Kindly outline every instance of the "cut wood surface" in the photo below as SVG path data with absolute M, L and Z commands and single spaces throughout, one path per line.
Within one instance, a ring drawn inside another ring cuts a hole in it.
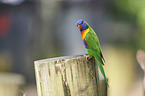
M 38 96 L 101 96 L 101 95 L 99 79 L 98 68 L 97 64 L 95 64 L 95 60 L 93 59 L 92 59 L 88 61 L 86 59 L 86 55 L 78 55 L 76 56 L 69 56 L 53 58 L 35 61 L 35 70 L 37 85 Z M 104 90 L 104 93 L 106 93 L 106 90 Z M 102 96 L 106 96 L 107 95 L 102 95 Z M 104 87 L 103 87 L 101 88 L 106 88 Z M 103 85 L 105 85 L 104 83 Z

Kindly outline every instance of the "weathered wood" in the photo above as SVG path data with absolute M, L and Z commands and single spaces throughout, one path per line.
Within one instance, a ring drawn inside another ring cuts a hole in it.
M 38 96 L 101 96 L 99 79 L 98 70 L 98 66 L 96 66 L 94 59 L 90 60 L 91 61 L 86 61 L 86 56 L 84 55 L 79 55 L 77 56 L 70 56 L 54 58 L 47 59 L 35 61 L 35 70 L 37 85 Z
M 107 85 L 105 80 L 104 77 L 100 76 L 99 75 L 100 80 L 100 84 L 101 96 L 107 96 Z

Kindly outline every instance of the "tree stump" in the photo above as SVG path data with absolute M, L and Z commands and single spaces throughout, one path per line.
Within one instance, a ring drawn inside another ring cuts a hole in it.
M 35 61 L 35 73 L 36 77 L 37 85 L 38 96 L 101 96 L 100 86 L 99 79 L 98 67 L 96 63 L 95 62 L 94 58 L 90 60 L 86 60 L 86 55 L 79 55 L 75 56 L 68 56 L 53 58 Z

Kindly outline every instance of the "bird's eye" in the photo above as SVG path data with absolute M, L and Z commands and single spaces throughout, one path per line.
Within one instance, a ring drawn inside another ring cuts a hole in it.
M 80 25 L 83 24 L 83 21 L 82 21 Z

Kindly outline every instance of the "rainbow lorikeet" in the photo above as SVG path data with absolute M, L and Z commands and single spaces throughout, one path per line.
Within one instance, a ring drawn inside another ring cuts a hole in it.
M 101 72 L 104 77 L 105 80 L 107 84 L 107 86 L 109 86 L 108 81 L 107 81 L 103 67 L 105 60 L 102 54 L 98 38 L 96 34 L 93 29 L 89 26 L 87 22 L 82 20 L 78 20 L 76 24 L 79 29 L 81 33 L 83 42 L 87 50 L 89 56 L 87 57 L 90 58 L 95 57 L 96 60 L 98 65 Z

